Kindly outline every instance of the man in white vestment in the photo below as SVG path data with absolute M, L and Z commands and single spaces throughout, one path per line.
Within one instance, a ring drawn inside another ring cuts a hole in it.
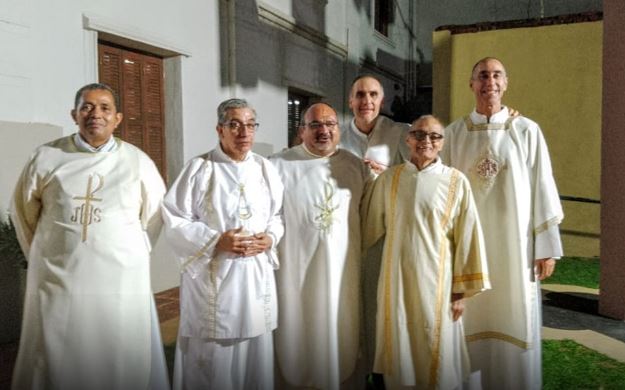
M 476 102 L 475 110 L 465 117 L 453 122 L 446 130 L 446 145 L 441 154 L 443 162 L 462 171 L 470 181 L 483 228 L 493 290 L 482 294 L 469 302 L 465 315 L 465 326 L 473 370 L 480 375 L 483 387 L 487 389 L 540 389 L 542 384 L 541 363 L 541 296 L 539 282 L 553 274 L 555 259 L 563 255 L 558 227 L 563 215 L 546 144 L 540 129 L 536 123 L 522 116 L 510 117 L 509 108 L 501 104 L 508 84 L 506 71 L 502 63 L 494 58 L 483 58 L 473 67 L 470 83 Z
M 169 385 L 155 306 L 150 283 L 150 250 L 161 228 L 160 204 L 166 188 L 151 158 L 135 147 L 112 136 L 122 119 L 117 96 L 109 86 L 102 84 L 89 84 L 78 90 L 71 114 L 79 128 L 78 132 L 38 147 L 31 157 L 18 181 L 13 198 L 11 219 L 15 225 L 19 241 L 28 261 L 26 296 L 20 344 L 12 384 L 14 390 L 36 389 L 107 390 L 168 389 Z
M 271 158 L 279 172 L 285 186 L 284 215 L 286 232 L 279 249 L 282 265 L 278 273 L 278 292 L 280 308 L 279 327 L 276 333 L 277 359 L 283 382 L 281 387 L 292 388 L 337 389 L 341 387 L 357 388 L 353 377 L 356 367 L 359 348 L 359 317 L 360 305 L 359 282 L 361 243 L 359 208 L 365 185 L 371 178 L 370 170 L 358 157 L 337 147 L 340 138 L 336 110 L 324 103 L 316 103 L 306 110 L 301 134 L 303 143 L 280 153 Z
M 340 147 L 350 151 L 363 160 L 375 174 L 379 174 L 390 166 L 402 163 L 408 158 L 410 154 L 404 141 L 409 125 L 405 123 L 397 123 L 379 113 L 384 103 L 384 90 L 379 80 L 371 75 L 365 74 L 359 76 L 353 81 L 349 96 L 349 106 L 355 117 L 342 129 Z
M 385 236 L 382 267 L 377 294 L 378 303 L 376 345 L 374 372 L 384 374 L 385 388 L 390 389 L 459 389 L 469 375 L 469 365 L 461 318 L 465 299 L 490 288 L 482 233 L 470 186 L 465 176 L 457 170 L 443 165 L 437 154 L 443 146 L 443 127 L 436 117 L 428 115 L 415 120 L 409 132 L 406 141 L 411 153 L 410 161 L 386 170 L 368 190 L 363 207 L 363 241 L 366 249 Z
M 220 143 L 215 149 L 188 162 L 166 195 L 163 205 L 163 214 L 166 226 L 164 231 L 181 265 L 181 285 L 180 292 L 181 312 L 174 370 L 174 389 L 274 389 L 274 360 L 272 331 L 277 327 L 277 303 L 274 271 L 279 265 L 275 247 L 285 231 L 281 215 L 283 187 L 277 171 L 268 161 L 251 151 L 258 126 L 255 110 L 243 99 L 229 99 L 219 104 L 217 131 Z
M 349 96 L 349 106 L 355 117 L 342 129 L 340 147 L 350 151 L 362 159 L 371 169 L 374 174 L 378 175 L 391 166 L 402 163 L 411 156 L 405 142 L 406 134 L 410 126 L 405 123 L 397 123 L 379 113 L 384 104 L 384 90 L 379 80 L 372 75 L 364 74 L 355 78 L 352 84 Z M 380 269 L 382 246 L 381 242 L 369 250 L 361 271 L 362 291 L 362 342 L 365 370 L 371 373 L 375 349 L 375 338 L 376 292 Z M 368 380 L 376 381 L 381 380 L 374 376 Z

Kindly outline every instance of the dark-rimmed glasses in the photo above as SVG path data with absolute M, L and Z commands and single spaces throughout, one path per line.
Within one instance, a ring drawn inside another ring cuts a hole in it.
M 442 134 L 434 132 L 428 132 L 421 130 L 412 130 L 408 132 L 408 135 L 418 141 L 424 141 L 427 137 L 433 143 L 441 141 L 444 137 Z

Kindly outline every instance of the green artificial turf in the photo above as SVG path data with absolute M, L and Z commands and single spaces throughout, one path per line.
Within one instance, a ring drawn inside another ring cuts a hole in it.
M 564 257 L 557 261 L 555 270 L 552 276 L 541 283 L 547 284 L 558 284 L 573 285 L 598 289 L 600 276 L 599 271 L 599 258 L 568 257 Z
M 575 342 L 571 340 L 543 340 L 543 390 L 578 389 L 625 389 L 625 364 L 610 358 Z

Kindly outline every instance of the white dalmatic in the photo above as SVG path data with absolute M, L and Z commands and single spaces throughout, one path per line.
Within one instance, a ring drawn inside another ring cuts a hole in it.
M 534 274 L 534 259 L 563 256 L 558 229 L 563 214 L 551 167 L 547 146 L 538 124 L 524 117 L 510 117 L 505 107 L 487 121 L 486 117 L 474 111 L 468 116 L 453 123 L 445 130 L 446 143 L 441 155 L 443 162 L 462 171 L 470 180 L 484 233 L 493 290 L 485 293 L 468 302 L 465 316 L 465 326 L 473 368 L 482 373 L 482 383 L 485 388 L 536 389 L 541 388 L 541 298 L 539 286 Z
M 276 333 L 276 347 L 279 367 L 283 377 L 290 386 L 335 389 L 354 372 L 359 348 L 359 281 L 361 242 L 359 208 L 365 185 L 371 177 L 369 170 L 359 158 L 346 151 L 340 150 L 329 157 L 316 156 L 307 151 L 303 144 L 285 151 L 271 158 L 280 174 L 285 186 L 284 214 L 286 233 L 278 249 L 283 262 L 277 276 L 280 308 L 279 327 Z
M 150 283 L 150 239 L 155 240 L 161 228 L 160 203 L 166 189 L 154 164 L 140 149 L 116 139 L 110 151 L 92 153 L 78 148 L 72 135 L 38 147 L 20 177 L 14 195 L 12 216 L 20 242 L 28 260 L 28 271 L 24 317 L 19 351 L 13 378 L 13 388 L 17 390 L 47 388 L 70 389 L 153 389 L 169 387 L 158 323 Z
M 438 160 L 420 171 L 410 162 L 392 168 L 381 174 L 367 194 L 363 209 L 363 231 L 365 247 L 369 247 L 384 236 L 384 247 L 382 269 L 377 292 L 378 304 L 375 364 L 374 371 L 385 375 L 385 384 L 389 378 L 400 387 L 454 389 L 460 387 L 469 374 L 469 365 L 461 319 L 453 322 L 451 306 L 451 294 L 456 293 L 468 298 L 490 288 L 482 232 L 468 181 L 459 171 L 445 166 Z
M 270 333 L 277 325 L 277 304 L 274 271 L 279 265 L 276 249 L 284 231 L 281 214 L 283 187 L 275 168 L 265 159 L 250 151 L 242 162 L 234 162 L 218 147 L 207 154 L 194 158 L 187 163 L 167 194 L 163 204 L 163 215 L 166 226 L 165 233 L 181 266 L 181 314 L 178 338 L 180 346 L 187 343 L 186 339 L 201 339 L 206 342 L 233 344 L 236 340 L 251 339 Z M 272 239 L 273 247 L 255 256 L 245 257 L 229 252 L 216 251 L 216 245 L 223 232 L 243 227 L 241 234 L 267 233 Z M 238 376 L 249 377 L 247 372 L 234 372 L 230 370 L 215 370 L 213 379 Z M 273 366 L 269 365 L 265 372 L 259 372 L 260 377 L 269 380 L 258 384 L 261 388 L 272 387 Z M 271 343 L 262 342 L 267 347 L 258 353 L 265 361 L 274 359 Z M 175 387 L 182 382 L 182 371 L 175 369 Z M 216 356 L 212 368 L 229 365 L 218 360 L 224 356 Z M 189 360 L 189 356 L 178 356 L 185 351 L 178 350 L 176 368 L 180 367 L 178 358 Z M 232 361 L 231 369 L 246 358 L 240 356 Z M 200 371 L 202 362 L 194 362 Z M 210 368 L 204 367 L 204 371 L 209 372 Z M 246 371 L 255 369 L 249 366 Z

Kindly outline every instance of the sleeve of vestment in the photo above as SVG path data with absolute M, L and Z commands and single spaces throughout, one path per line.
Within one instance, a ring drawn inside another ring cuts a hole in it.
M 29 255 L 30 248 L 40 215 L 42 205 L 41 201 L 44 184 L 44 178 L 37 171 L 36 167 L 37 163 L 36 157 L 31 157 L 18 179 L 14 192 L 11 204 L 10 216 L 11 220 L 15 227 L 18 241 L 27 260 Z
M 155 244 L 162 227 L 161 203 L 166 190 L 162 179 L 155 165 L 152 160 L 146 157 L 141 159 L 141 194 L 142 198 L 141 217 L 140 215 L 142 225 L 149 239 L 152 248 Z
M 452 293 L 463 293 L 466 298 L 490 288 L 483 235 L 477 211 L 469 183 L 464 176 L 460 174 L 457 191 L 458 201 L 458 207 L 456 215 L 452 220 L 453 226 L 453 278 Z
M 540 129 L 536 126 L 536 133 L 533 139 L 535 144 L 531 146 L 530 160 L 532 176 L 533 218 L 534 240 L 534 259 L 561 257 L 563 253 L 558 226 L 564 217 L 555 181 L 553 175 L 547 144 Z
M 281 180 L 274 166 L 268 160 L 263 160 L 263 172 L 270 187 L 271 199 L 271 215 L 267 227 L 266 232 L 272 239 L 272 246 L 267 252 L 268 258 L 270 263 L 274 269 L 279 269 L 279 259 L 277 253 L 277 246 L 284 234 L 284 222 L 282 212 L 282 207 L 284 188 Z
M 199 205 L 207 194 L 212 168 L 211 163 L 202 157 L 197 157 L 188 162 L 165 196 L 163 202 L 162 213 L 165 226 L 164 233 L 176 256 L 181 265 L 181 272 L 189 272 L 193 275 L 197 275 L 198 267 L 205 267 L 212 258 L 217 243 L 222 233 L 209 226 L 199 218 L 200 214 Z

